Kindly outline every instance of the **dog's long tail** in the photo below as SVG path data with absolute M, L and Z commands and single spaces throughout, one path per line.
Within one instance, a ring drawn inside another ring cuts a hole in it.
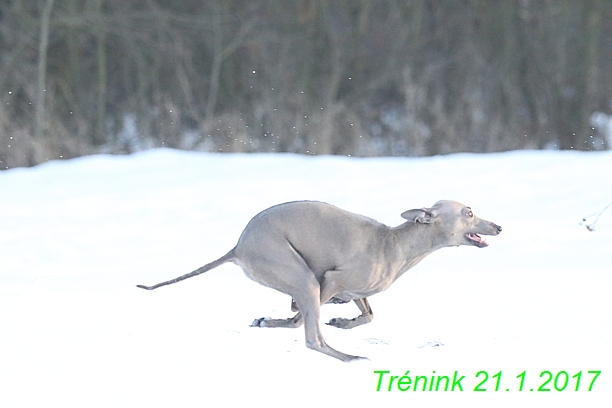
M 173 284 L 178 282 L 198 275 L 204 273 L 225 263 L 232 261 L 236 259 L 235 252 L 235 247 L 225 255 L 218 259 L 212 262 L 201 267 L 190 273 L 181 276 L 174 279 L 151 286 L 137 285 L 137 287 L 148 290 L 152 290 L 165 285 Z

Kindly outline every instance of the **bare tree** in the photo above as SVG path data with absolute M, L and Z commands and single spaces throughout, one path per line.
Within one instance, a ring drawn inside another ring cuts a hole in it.
M 38 68 L 37 87 L 35 131 L 35 136 L 37 140 L 40 140 L 43 133 L 45 110 L 46 74 L 47 70 L 47 54 L 49 41 L 50 21 L 54 0 L 46 0 L 41 14 L 40 23 L 40 36 L 38 52 Z

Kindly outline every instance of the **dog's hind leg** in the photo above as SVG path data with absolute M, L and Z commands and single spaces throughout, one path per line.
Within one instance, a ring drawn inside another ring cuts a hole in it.
M 309 348 L 344 361 L 349 361 L 363 358 L 339 352 L 326 344 L 320 329 L 320 305 L 331 299 L 333 293 L 323 301 L 321 297 L 321 286 L 314 273 L 308 266 L 302 257 L 288 241 L 286 245 L 276 245 L 276 252 L 266 253 L 245 251 L 240 263 L 247 276 L 259 283 L 289 295 L 294 299 L 299 311 L 293 318 L 288 320 L 256 319 L 252 325 L 259 327 L 293 327 L 304 322 L 306 346 Z

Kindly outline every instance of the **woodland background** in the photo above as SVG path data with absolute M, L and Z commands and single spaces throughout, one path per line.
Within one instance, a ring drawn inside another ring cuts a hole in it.
M 419 156 L 461 152 L 489 152 L 516 149 L 556 149 L 605 150 L 611 146 L 612 81 L 612 0 L 295 0 L 0 0 L 0 168 L 4 169 L 94 153 L 128 153 L 158 146 L 216 152 L 285 152 L 363 156 L 401 155 Z

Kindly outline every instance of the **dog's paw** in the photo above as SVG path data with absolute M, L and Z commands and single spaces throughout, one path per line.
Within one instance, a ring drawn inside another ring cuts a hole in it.
M 325 324 L 339 328 L 346 329 L 352 328 L 354 324 L 354 321 L 350 319 L 340 318 L 334 318 Z
M 264 317 L 262 318 L 258 318 L 253 321 L 250 326 L 251 327 L 264 327 L 267 325 L 265 324 L 270 318 L 268 317 Z

